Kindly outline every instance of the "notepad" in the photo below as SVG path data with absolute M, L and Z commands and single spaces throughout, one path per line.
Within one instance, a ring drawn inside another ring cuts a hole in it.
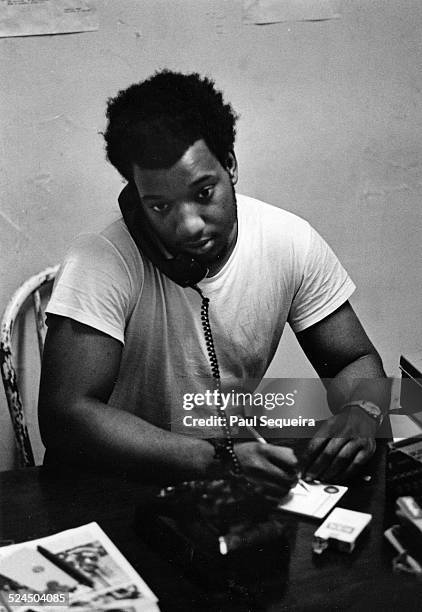
M 291 490 L 286 498 L 279 504 L 279 508 L 285 511 L 316 518 L 324 518 L 343 496 L 347 492 L 348 487 L 338 485 L 306 483 L 307 491 L 298 484 Z

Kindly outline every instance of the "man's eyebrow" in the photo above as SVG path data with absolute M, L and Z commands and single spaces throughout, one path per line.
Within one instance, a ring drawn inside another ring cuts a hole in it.
M 212 174 L 206 174 L 208 175 L 201 176 L 194 180 L 190 185 L 191 186 L 195 186 L 211 179 L 215 179 L 216 177 L 216 175 Z
M 152 194 L 147 194 L 142 196 L 142 200 L 158 200 L 167 201 L 167 199 L 165 196 Z
M 189 187 L 194 187 L 207 181 L 216 179 L 216 175 L 212 174 L 208 174 L 201 176 L 196 179 L 189 184 Z M 146 194 L 142 196 L 142 200 L 150 200 L 155 201 L 159 200 L 164 202 L 169 200 L 166 196 L 157 194 Z

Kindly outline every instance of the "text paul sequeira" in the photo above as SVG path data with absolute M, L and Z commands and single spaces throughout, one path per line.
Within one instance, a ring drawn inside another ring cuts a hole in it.
M 282 417 L 278 418 L 270 417 L 266 415 L 257 416 L 257 415 L 246 417 L 235 415 L 231 415 L 227 417 L 230 427 L 253 427 L 255 428 L 259 426 L 263 427 L 276 428 L 304 426 L 315 427 L 315 419 L 311 418 L 303 418 L 301 415 L 296 418 L 286 418 Z M 185 415 L 183 418 L 183 425 L 186 427 L 223 427 L 225 418 L 217 415 L 213 415 L 206 417 L 195 417 L 192 415 Z

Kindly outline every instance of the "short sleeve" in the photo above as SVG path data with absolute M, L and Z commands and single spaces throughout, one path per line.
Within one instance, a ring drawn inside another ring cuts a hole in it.
M 74 241 L 66 256 L 55 281 L 51 298 L 47 306 L 46 313 L 59 315 L 73 319 L 79 322 L 92 327 L 116 339 L 124 345 L 124 334 L 127 321 L 130 315 L 133 289 L 129 271 L 121 255 L 111 243 L 104 236 L 92 234 L 84 234 Z
M 310 231 L 308 246 L 304 260 L 299 285 L 294 296 L 288 319 L 292 328 L 295 333 L 302 331 L 320 321 L 333 312 L 349 299 L 355 289 L 355 285 L 330 247 L 312 227 L 308 226 Z

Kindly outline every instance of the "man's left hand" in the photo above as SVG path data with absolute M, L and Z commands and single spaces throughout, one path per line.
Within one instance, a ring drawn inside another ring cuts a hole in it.
M 377 428 L 376 422 L 359 408 L 351 407 L 349 411 L 333 416 L 326 421 L 311 440 L 303 460 L 302 477 L 309 480 L 317 479 L 326 482 L 335 482 L 346 481 L 356 474 L 360 469 L 374 454 L 376 447 L 375 436 Z

